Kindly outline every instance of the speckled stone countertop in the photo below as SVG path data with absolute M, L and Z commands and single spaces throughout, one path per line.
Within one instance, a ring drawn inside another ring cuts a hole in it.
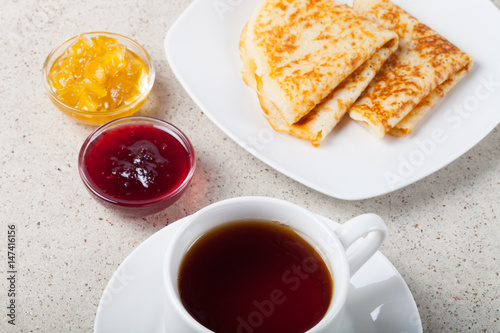
M 417 303 L 425 332 L 500 332 L 500 295 L 498 287 L 500 280 L 500 131 L 498 127 L 474 148 L 450 165 L 430 176 L 401 190 L 374 199 L 359 201 L 342 201 L 320 194 L 280 174 L 252 156 L 226 136 L 199 109 L 176 80 L 167 62 L 163 46 L 166 31 L 189 4 L 190 0 L 109 1 L 3 0 L 0 13 L 0 195 L 0 332 L 91 332 L 93 328 L 98 302 L 106 285 L 113 273 L 132 250 L 154 233 L 173 222 L 219 200 L 243 195 L 260 195 L 286 199 L 339 222 L 344 222 L 357 215 L 369 212 L 377 213 L 387 221 L 390 234 L 381 251 L 395 266 L 405 279 Z M 150 53 L 157 69 L 157 79 L 151 96 L 139 114 L 162 118 L 180 127 L 191 140 L 197 151 L 197 172 L 186 195 L 167 211 L 145 218 L 123 218 L 97 204 L 86 191 L 78 175 L 77 155 L 82 143 L 93 127 L 78 124 L 55 109 L 45 94 L 42 83 L 41 68 L 46 56 L 60 42 L 79 33 L 88 31 L 110 31 L 120 33 L 139 41 Z M 7 224 L 17 225 L 16 254 L 17 276 L 16 295 L 16 327 L 7 324 Z M 492 0 L 499 8 L 500 0 Z M 225 167 L 229 163 L 237 168 Z

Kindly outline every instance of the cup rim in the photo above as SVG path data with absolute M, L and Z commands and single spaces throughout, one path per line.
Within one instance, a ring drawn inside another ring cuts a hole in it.
M 138 207 L 142 208 L 147 207 L 170 200 L 180 194 L 187 187 L 193 176 L 196 168 L 196 156 L 194 148 L 187 136 L 179 129 L 174 125 L 166 121 L 157 118 L 145 116 L 129 116 L 109 121 L 95 129 L 85 140 L 80 150 L 78 158 L 78 167 L 80 176 L 84 184 L 90 192 L 100 199 L 114 206 L 123 206 L 131 208 Z M 92 142 L 107 130 L 124 123 L 132 123 L 136 123 L 145 122 L 158 124 L 170 134 L 182 142 L 188 153 L 190 158 L 190 170 L 181 184 L 173 191 L 152 200 L 119 200 L 108 196 L 96 189 L 88 176 L 87 171 L 84 165 L 86 153 Z
M 154 85 L 156 74 L 155 68 L 150 55 L 145 48 L 133 39 L 123 35 L 111 32 L 95 31 L 78 34 L 68 39 L 61 43 L 52 50 L 46 58 L 43 64 L 42 70 L 43 82 L 46 92 L 52 101 L 56 103 L 58 107 L 63 108 L 75 114 L 82 116 L 86 116 L 90 115 L 101 118 L 120 115 L 136 107 L 137 103 L 141 101 L 149 95 Z M 94 35 L 102 35 L 114 37 L 118 39 L 125 40 L 133 45 L 143 54 L 146 66 L 148 70 L 148 82 L 143 92 L 127 105 L 122 106 L 118 108 L 105 111 L 93 112 L 88 111 L 75 108 L 66 104 L 61 101 L 53 90 L 49 80 L 49 71 L 50 73 L 49 63 L 57 52 L 61 49 L 66 47 L 80 36 L 92 36 Z
M 175 315 L 180 317 L 184 323 L 190 325 L 192 329 L 198 332 L 213 332 L 204 326 L 191 316 L 184 306 L 179 296 L 176 281 L 170 280 L 173 255 L 179 255 L 184 256 L 196 239 L 190 244 L 179 244 L 179 240 L 184 233 L 187 232 L 195 222 L 206 213 L 215 210 L 223 208 L 230 205 L 259 203 L 289 206 L 290 209 L 296 209 L 308 215 L 330 234 L 334 236 L 332 239 L 338 248 L 343 248 L 332 228 L 328 226 L 314 214 L 308 210 L 302 207 L 284 200 L 274 198 L 258 196 L 249 196 L 227 199 L 207 206 L 192 215 L 190 219 L 174 233 L 173 239 L 168 245 L 165 252 L 163 263 L 163 278 L 164 292 L 167 298 L 166 301 L 172 301 Z M 339 253 L 336 256 L 335 262 L 328 265 L 333 282 L 333 292 L 332 299 L 327 311 L 321 320 L 313 327 L 306 332 L 310 333 L 317 332 L 327 327 L 342 313 L 347 297 L 350 276 L 348 263 L 344 250 L 343 254 Z M 318 242 L 308 237 L 307 242 L 315 241 L 311 245 L 316 249 L 321 248 Z M 181 253 L 173 250 L 181 246 L 185 249 Z M 230 224 L 236 220 L 231 220 L 220 224 Z M 283 222 L 276 218 L 277 222 Z M 178 267 L 175 273 L 178 274 Z

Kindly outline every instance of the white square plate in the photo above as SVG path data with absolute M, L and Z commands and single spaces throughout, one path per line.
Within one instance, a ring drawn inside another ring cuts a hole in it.
M 400 6 L 474 57 L 475 65 L 470 74 L 446 96 L 408 137 L 377 139 L 347 116 L 316 149 L 310 143 L 285 134 L 275 133 L 264 118 L 255 92 L 244 84 L 240 74 L 241 67 L 238 46 L 241 31 L 261 0 L 195 0 L 169 29 L 165 41 L 166 54 L 172 70 L 191 97 L 208 117 L 231 138 L 255 156 L 270 166 L 302 184 L 333 197 L 348 200 L 360 200 L 385 194 L 413 183 L 444 167 L 472 148 L 500 123 L 500 11 L 488 0 L 418 0 L 404 0 L 396 1 Z M 350 5 L 353 1 L 342 1 Z

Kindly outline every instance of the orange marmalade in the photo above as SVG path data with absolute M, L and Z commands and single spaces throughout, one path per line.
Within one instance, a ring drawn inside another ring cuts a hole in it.
M 48 75 L 50 85 L 60 101 L 66 105 L 77 109 L 92 112 L 99 112 L 113 110 L 128 105 L 138 99 L 148 82 L 148 71 L 145 63 L 139 56 L 122 45 L 114 38 L 100 35 L 89 39 L 82 36 L 77 37 L 75 42 L 68 47 L 60 57 L 55 60 Z

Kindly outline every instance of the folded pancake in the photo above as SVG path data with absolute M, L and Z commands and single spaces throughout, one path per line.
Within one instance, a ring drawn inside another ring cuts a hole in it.
M 319 142 L 323 140 L 327 134 L 331 132 L 347 111 L 365 89 L 386 60 L 396 49 L 398 44 L 395 40 L 390 43 L 385 45 L 340 84 L 312 110 L 297 122 L 289 126 L 278 110 L 271 101 L 262 94 L 262 80 L 255 73 L 255 64 L 248 56 L 244 40 L 246 27 L 242 34 L 242 38 L 240 44 L 240 54 L 243 61 L 243 66 L 242 75 L 245 82 L 257 91 L 262 108 L 269 122 L 275 131 L 289 133 L 297 137 L 314 142 Z
M 298 0 L 294 1 L 264 0 L 241 34 L 240 45 L 240 53 L 243 63 L 242 75 L 246 83 L 257 91 L 261 105 L 269 122 L 275 130 L 290 133 L 298 137 L 312 141 L 320 141 L 329 133 L 367 86 L 385 61 L 398 47 L 396 34 L 361 16 L 350 8 L 330 0 Z
M 467 54 L 389 0 L 355 0 L 353 8 L 387 28 L 396 32 L 399 37 L 399 48 L 385 63 L 374 79 L 349 111 L 350 117 L 362 124 L 378 137 L 382 137 L 388 133 L 395 136 L 401 136 L 410 133 L 421 119 L 469 72 L 473 62 L 472 57 Z

